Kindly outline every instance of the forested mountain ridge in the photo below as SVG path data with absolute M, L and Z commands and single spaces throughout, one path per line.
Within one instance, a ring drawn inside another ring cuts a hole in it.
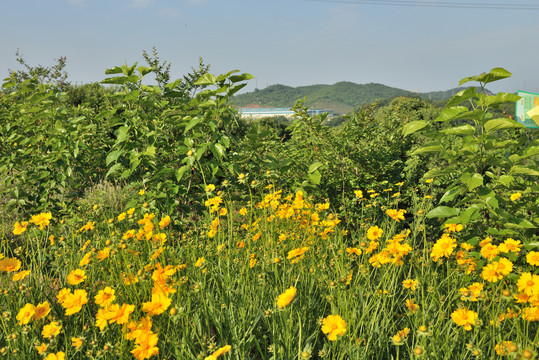
M 394 98 L 399 96 L 418 97 L 435 101 L 448 99 L 463 88 L 458 88 L 442 91 L 419 93 L 396 88 L 377 83 L 359 84 L 351 82 L 344 81 L 329 85 L 322 84 L 294 87 L 278 84 L 269 86 L 263 89 L 237 95 L 232 98 L 232 104 L 242 107 L 250 106 L 269 107 L 292 107 L 296 101 L 306 98 L 305 103 L 308 107 L 332 109 L 341 114 L 347 113 L 365 104 L 379 100 L 387 102 Z

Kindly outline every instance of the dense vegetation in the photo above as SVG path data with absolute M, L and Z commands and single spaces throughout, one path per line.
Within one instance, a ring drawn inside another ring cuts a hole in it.
M 167 65 L 154 53 L 143 53 L 147 66 L 116 66 L 106 70 L 107 78 L 100 83 L 72 87 L 63 76 L 63 62 L 52 68 L 28 66 L 5 79 L 0 97 L 0 178 L 2 228 L 0 250 L 1 320 L 0 355 L 10 359 L 244 359 L 411 359 L 536 358 L 539 339 L 539 258 L 538 147 L 537 130 L 526 129 L 501 111 L 519 98 L 510 93 L 489 94 L 484 87 L 511 74 L 500 68 L 461 80 L 479 85 L 460 89 L 442 108 L 421 98 L 397 97 L 385 103 L 368 103 L 345 116 L 339 126 L 326 127 L 327 115 L 311 117 L 302 101 L 294 103 L 295 118 L 244 122 L 229 101 L 253 76 L 235 71 L 215 76 L 202 61 L 187 76 L 171 81 Z

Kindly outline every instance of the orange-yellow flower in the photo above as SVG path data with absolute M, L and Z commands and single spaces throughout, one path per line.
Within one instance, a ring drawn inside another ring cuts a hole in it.
M 19 235 L 23 233 L 27 230 L 28 222 L 26 221 L 19 222 L 17 221 L 14 225 L 13 235 Z
M 149 316 L 153 316 L 158 315 L 162 313 L 169 307 L 171 303 L 171 299 L 163 293 L 154 293 L 150 302 L 146 302 L 142 304 L 142 311 L 146 312 Z
M 473 325 L 475 325 L 478 317 L 478 314 L 474 311 L 463 308 L 462 309 L 458 309 L 451 314 L 451 317 L 455 323 L 459 326 L 463 326 L 466 331 L 470 331 Z
M 388 209 L 387 211 L 386 209 L 386 214 L 392 218 L 394 220 L 398 222 L 401 220 L 404 220 L 404 215 L 406 212 L 407 211 L 403 209 L 397 210 L 399 209 Z
M 101 307 L 106 307 L 111 304 L 113 303 L 113 302 L 116 298 L 115 294 L 115 290 L 108 286 L 103 289 L 99 291 L 98 292 L 94 297 L 95 303 Z
M 39 320 L 42 318 L 43 318 L 49 314 L 51 310 L 50 305 L 51 304 L 47 301 L 44 302 L 39 304 L 35 307 L 34 320 Z
M 83 282 L 86 278 L 85 271 L 81 269 L 75 269 L 68 274 L 67 279 L 68 283 L 71 285 L 77 285 Z
M 2 258 L 4 259 L 0 259 L 0 271 L 4 271 L 8 273 L 12 272 L 17 271 L 21 268 L 21 263 L 18 259 L 14 258 Z
M 367 231 L 367 238 L 372 241 L 378 240 L 382 235 L 383 234 L 383 230 L 377 226 L 371 226 Z
M 535 266 L 539 266 L 539 252 L 534 251 L 530 251 L 526 256 L 526 260 L 528 263 L 529 264 Z
M 31 272 L 30 270 L 25 270 L 20 272 L 12 275 L 12 281 L 18 281 L 22 280 L 28 276 Z
M 32 216 L 29 222 L 34 224 L 39 227 L 40 230 L 43 230 L 43 228 L 49 225 L 52 216 L 51 213 L 40 213 L 40 214 Z
M 108 309 L 108 320 L 112 323 L 116 322 L 118 324 L 124 324 L 128 322 L 130 314 L 134 311 L 135 307 L 134 305 L 124 303 L 122 306 L 115 304 L 110 305 Z
M 291 287 L 277 297 L 277 306 L 281 309 L 285 307 L 291 303 L 295 297 L 297 290 L 295 287 L 291 286 Z
M 66 309 L 66 315 L 68 316 L 79 312 L 82 308 L 82 306 L 88 302 L 86 290 L 82 289 L 78 289 L 71 293 L 65 295 L 65 298 L 61 305 Z
M 48 354 L 48 356 L 44 359 L 47 360 L 65 360 L 65 353 L 61 351 L 57 353 L 52 353 Z
M 48 324 L 43 327 L 42 334 L 44 338 L 50 338 L 55 337 L 59 334 L 61 329 L 62 329 L 62 325 L 55 321 L 52 321 L 52 322 Z
M 72 346 L 78 349 L 79 348 L 82 346 L 83 342 L 84 341 L 80 338 L 76 337 L 72 337 L 71 339 L 72 343 Z
M 19 325 L 26 325 L 33 317 L 35 313 L 35 307 L 33 304 L 27 303 L 24 307 L 20 309 L 16 317 L 16 318 L 19 322 Z
M 222 347 L 217 350 L 212 354 L 205 358 L 204 360 L 215 360 L 221 355 L 226 353 L 231 350 L 231 346 L 229 345 L 225 345 L 227 346 Z
M 338 315 L 330 315 L 322 320 L 322 327 L 321 329 L 324 334 L 327 334 L 329 341 L 335 341 L 339 335 L 344 335 L 346 332 L 347 323 Z

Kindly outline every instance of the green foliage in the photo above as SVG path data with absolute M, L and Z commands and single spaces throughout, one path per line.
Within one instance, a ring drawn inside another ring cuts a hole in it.
M 514 94 L 500 93 L 496 95 L 488 94 L 484 91 L 486 84 L 509 77 L 510 73 L 502 68 L 494 68 L 490 72 L 462 79 L 459 85 L 472 81 L 480 82 L 480 88 L 468 88 L 457 93 L 450 99 L 445 108 L 434 121 L 416 121 L 408 125 L 403 131 L 404 136 L 408 135 L 420 130 L 430 139 L 426 145 L 416 150 L 415 154 L 436 154 L 447 166 L 434 168 L 425 173 L 424 178 L 440 178 L 446 185 L 445 193 L 440 201 L 442 205 L 432 211 L 427 216 L 445 218 L 449 222 L 455 222 L 473 226 L 475 235 L 490 235 L 522 237 L 536 234 L 539 224 L 537 196 L 538 188 L 536 178 L 539 174 L 537 163 L 539 151 L 537 136 L 537 131 L 526 129 L 510 117 L 494 117 L 492 109 L 499 110 L 502 105 L 516 102 L 520 98 Z M 510 198 L 512 194 L 522 194 L 522 199 Z

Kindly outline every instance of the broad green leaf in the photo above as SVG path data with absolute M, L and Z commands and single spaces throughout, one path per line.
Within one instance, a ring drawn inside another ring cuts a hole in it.
M 521 128 L 525 126 L 513 120 L 511 120 L 507 118 L 498 118 L 496 119 L 490 120 L 485 123 L 484 127 L 487 133 L 491 132 L 492 131 L 496 131 L 509 128 Z
M 108 176 L 119 170 L 122 166 L 122 164 L 121 163 L 117 163 L 110 168 L 106 174 L 105 178 L 108 178 Z
M 476 89 L 475 87 L 471 87 L 460 91 L 451 98 L 445 106 L 445 108 L 449 108 L 453 106 L 457 105 L 468 99 L 473 98 L 476 94 Z
M 480 208 L 474 205 L 469 206 L 466 210 L 460 212 L 459 217 L 461 221 L 462 224 L 465 225 L 478 218 L 480 214 L 479 209 L 480 211 Z
M 427 146 L 416 149 L 411 155 L 416 155 L 426 153 L 439 152 L 444 150 L 442 146 L 440 145 L 430 145 L 432 146 Z
M 514 177 L 509 175 L 501 175 L 498 179 L 498 181 L 504 185 L 505 187 L 509 188 L 513 181 L 514 181 Z
M 112 74 L 119 74 L 123 73 L 123 71 L 121 67 L 115 66 L 115 67 L 108 69 L 105 70 L 105 74 L 107 75 Z
M 454 187 L 445 192 L 445 193 L 440 200 L 440 203 L 448 202 L 453 201 L 455 197 L 459 194 L 459 187 Z
M 322 165 L 323 167 L 323 163 L 319 162 L 314 162 L 316 163 L 311 164 L 309 168 L 308 173 L 313 173 L 318 170 Z
M 498 94 L 486 97 L 484 103 L 489 107 L 493 105 L 504 104 L 504 103 L 513 102 L 513 103 L 521 99 L 521 97 L 515 94 L 510 93 L 506 93 L 500 92 Z
M 442 132 L 448 135 L 473 135 L 475 132 L 475 128 L 472 126 L 468 124 L 465 125 L 457 126 L 445 129 L 442 130 Z
M 226 150 L 223 145 L 222 145 L 219 143 L 215 143 L 213 146 L 217 153 L 219 158 L 222 158 L 225 154 Z
M 438 169 L 432 169 L 423 175 L 423 179 L 427 179 L 436 177 L 448 174 L 452 172 L 453 171 L 453 167 L 451 166 L 442 170 Z
M 229 80 L 233 83 L 249 80 L 254 78 L 254 76 L 250 74 L 246 73 L 239 75 L 234 75 L 229 77 Z
M 458 208 L 449 207 L 445 206 L 438 206 L 427 213 L 426 217 L 431 218 L 442 218 L 458 216 L 460 211 Z
M 138 70 L 142 77 L 146 75 L 154 70 L 153 68 L 142 66 L 140 66 L 139 65 Z
M 468 190 L 472 190 L 482 185 L 483 185 L 483 178 L 481 174 L 477 173 L 472 174 L 466 173 L 464 173 L 460 178 L 461 182 L 467 186 Z
M 119 77 L 115 77 L 107 78 L 101 81 L 102 84 L 114 84 L 119 85 L 124 84 L 127 82 L 128 78 L 124 76 L 117 76 Z
M 539 176 L 539 171 L 536 167 L 515 165 L 516 166 L 511 167 L 510 172 L 510 174 L 517 175 L 522 175 Z
M 132 174 L 132 170 L 130 169 L 126 169 L 126 171 L 125 169 L 123 173 L 122 171 L 121 177 L 122 179 L 126 179 L 127 178 Z
M 151 156 L 155 156 L 156 151 L 156 147 L 152 145 L 151 145 L 146 148 L 146 149 L 143 153 L 143 155 Z
M 125 125 L 118 128 L 117 133 L 117 137 L 116 144 L 120 143 L 126 140 L 126 139 L 129 135 L 130 126 Z
M 200 122 L 202 121 L 202 119 L 198 117 L 194 117 L 196 118 L 191 119 L 185 128 L 186 129 L 182 132 L 185 134 L 186 133 L 194 127 Z
M 498 199 L 494 196 L 490 197 L 489 196 L 486 200 L 486 204 L 491 208 L 494 209 L 498 209 L 499 207 L 499 203 Z
M 309 174 L 309 180 L 311 184 L 315 185 L 319 185 L 320 183 L 321 177 L 321 173 L 317 170 L 312 173 Z
M 200 160 L 203 155 L 206 151 L 208 146 L 207 144 L 203 144 L 197 149 L 195 157 L 196 157 L 197 161 Z
M 207 73 L 205 74 L 203 74 L 199 79 L 194 82 L 194 85 L 198 86 L 213 85 L 216 83 L 216 78 L 213 74 Z
M 485 73 L 482 74 L 477 77 L 477 81 L 479 81 L 485 84 L 503 79 L 507 78 L 511 76 L 510 72 L 502 68 L 493 68 L 490 72 L 485 74 Z
M 176 172 L 176 180 L 179 182 L 185 173 L 186 171 L 190 169 L 190 166 L 188 165 L 184 165 L 183 167 L 179 168 Z
M 106 165 L 109 166 L 109 164 L 117 160 L 122 153 L 122 150 L 116 150 L 109 153 L 106 158 Z
M 455 106 L 453 107 L 445 108 L 434 121 L 437 122 L 443 122 L 451 120 L 463 113 L 468 112 L 468 108 L 464 106 Z
M 402 131 L 402 135 L 405 137 L 418 131 L 422 129 L 428 125 L 427 121 L 421 120 L 419 121 L 413 121 L 408 123 L 403 126 Z

